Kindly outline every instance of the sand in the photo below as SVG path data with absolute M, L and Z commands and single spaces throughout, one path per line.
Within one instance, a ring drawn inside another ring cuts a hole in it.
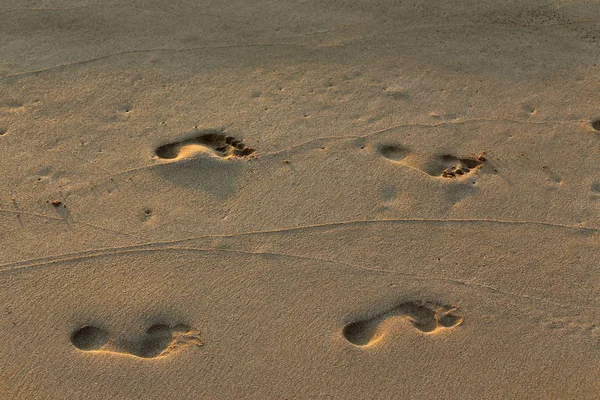
M 0 11 L 0 169 L 0 399 L 598 399 L 600 387 L 600 3 L 591 0 L 521 1 L 169 1 L 3 0 Z

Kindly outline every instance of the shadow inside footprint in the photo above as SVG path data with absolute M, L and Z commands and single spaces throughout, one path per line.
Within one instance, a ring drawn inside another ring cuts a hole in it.
M 155 324 L 148 328 L 145 333 L 143 338 L 137 342 L 123 345 L 124 350 L 123 353 L 127 353 L 142 358 L 155 358 L 166 354 L 178 346 L 189 344 L 202 345 L 198 333 L 194 331 L 186 325 L 180 324 L 173 326 L 162 324 Z
M 427 333 L 435 331 L 439 325 L 436 316 L 436 312 L 431 308 L 413 303 L 405 303 L 392 310 L 387 313 L 390 316 L 403 316 L 409 319 L 415 328 L 422 332 Z
M 447 328 L 451 328 L 456 326 L 462 323 L 462 317 L 458 315 L 448 314 L 445 315 L 438 319 L 438 322 L 442 327 Z
M 98 350 L 104 346 L 109 340 L 109 336 L 107 332 L 93 326 L 84 325 L 79 329 L 75 331 L 71 334 L 71 343 L 77 348 L 84 351 L 89 351 Z
M 378 148 L 379 153 L 385 158 L 397 162 L 405 158 L 409 154 L 409 150 L 401 146 L 397 145 L 383 145 Z
M 132 354 L 142 358 L 153 358 L 158 356 L 166 350 L 171 343 L 173 338 L 171 330 L 167 325 L 157 324 L 147 329 L 145 336 L 141 342 L 133 348 Z
M 343 334 L 346 339 L 355 345 L 360 346 L 365 346 L 376 340 L 376 338 L 381 320 L 377 318 L 354 322 L 346 325 L 343 330 Z
M 408 319 L 416 329 L 424 333 L 433 333 L 443 328 L 451 328 L 461 324 L 463 320 L 462 316 L 452 313 L 457 309 L 449 306 L 442 306 L 431 304 L 422 304 L 414 302 L 406 302 L 372 318 L 353 322 L 346 325 L 343 329 L 343 336 L 353 345 L 362 347 L 371 345 L 378 341 L 383 335 L 381 324 L 390 318 L 396 317 L 400 317 Z

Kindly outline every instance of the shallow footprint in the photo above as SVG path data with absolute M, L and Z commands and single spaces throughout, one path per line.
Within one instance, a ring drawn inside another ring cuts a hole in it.
M 73 332 L 71 336 L 71 341 L 74 346 L 80 350 L 87 351 L 103 352 L 135 356 L 141 358 L 154 358 L 164 356 L 183 346 L 194 345 L 201 346 L 202 342 L 198 331 L 193 330 L 188 326 L 180 324 L 172 327 L 164 324 L 157 324 L 148 328 L 144 335 L 139 341 L 133 342 L 111 342 L 107 332 L 98 328 L 86 325 Z
M 418 331 L 429 334 L 436 332 L 442 329 L 452 328 L 461 324 L 463 320 L 462 316 L 454 313 L 457 309 L 456 307 L 442 306 L 428 303 L 422 304 L 415 302 L 405 302 L 383 313 L 369 319 L 356 321 L 348 324 L 343 328 L 343 336 L 353 345 L 362 347 L 371 345 L 377 342 L 385 333 L 382 327 L 383 323 L 389 319 L 394 318 L 401 318 L 408 319 Z
M 467 175 L 480 168 L 485 162 L 485 152 L 476 157 L 468 157 L 462 158 L 447 154 L 440 155 L 420 154 L 415 153 L 402 146 L 394 144 L 386 144 L 378 147 L 378 153 L 383 157 L 393 162 L 401 164 L 418 170 L 432 177 L 455 178 Z
M 410 152 L 409 150 L 401 146 L 397 145 L 383 145 L 378 148 L 379 153 L 385 158 L 396 162 L 400 161 L 406 157 Z
M 227 136 L 218 131 L 202 131 L 196 136 L 186 140 L 169 143 L 158 147 L 155 152 L 156 156 L 162 159 L 175 159 L 184 157 L 188 155 L 200 152 L 207 153 L 222 159 L 239 158 L 248 157 L 256 151 L 248 147 L 240 141 L 231 136 Z

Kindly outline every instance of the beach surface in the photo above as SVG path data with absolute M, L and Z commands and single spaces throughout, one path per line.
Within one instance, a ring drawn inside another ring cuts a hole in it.
M 600 2 L 579 0 L 531 1 L 245 1 L 3 0 L 0 31 L 0 399 L 597 399 L 600 392 Z

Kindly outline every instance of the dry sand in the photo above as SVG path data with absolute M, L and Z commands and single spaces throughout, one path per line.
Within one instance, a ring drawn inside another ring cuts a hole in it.
M 600 5 L 597 0 L 515 1 L 189 1 L 2 0 L 0 11 L 0 168 L 0 398 L 7 399 L 594 399 L 600 398 L 600 124 Z

